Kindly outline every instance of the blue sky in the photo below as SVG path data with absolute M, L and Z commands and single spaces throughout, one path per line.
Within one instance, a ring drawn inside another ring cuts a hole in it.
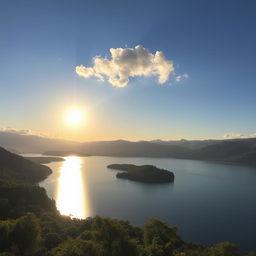
M 171 139 L 223 138 L 224 134 L 254 134 L 256 130 L 255 112 L 256 108 L 256 77 L 256 50 L 256 2 L 252 0 L 238 1 L 169 0 L 165 1 L 58 1 L 10 1 L 1 1 L 0 11 L 0 126 L 21 129 L 28 129 L 54 137 L 78 140 L 128 139 L 132 140 Z M 129 84 L 122 88 L 113 87 L 109 82 L 99 82 L 93 77 L 85 79 L 76 75 L 75 68 L 79 65 L 92 66 L 92 58 L 96 56 L 110 57 L 109 48 L 132 48 L 140 44 L 153 54 L 157 51 L 162 51 L 167 59 L 173 62 L 176 75 L 188 74 L 189 78 L 176 82 L 173 73 L 165 84 L 158 84 L 155 76 L 130 78 Z M 85 113 L 85 122 L 78 127 L 70 127 L 63 120 L 66 110 L 75 105 Z

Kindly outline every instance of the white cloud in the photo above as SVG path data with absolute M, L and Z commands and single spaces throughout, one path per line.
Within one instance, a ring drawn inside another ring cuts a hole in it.
M 232 133 L 230 134 L 224 134 L 223 138 L 224 137 L 226 139 L 237 139 L 242 138 L 240 139 L 245 138 L 256 138 L 256 133 L 252 134 L 236 134 Z
M 184 79 L 186 79 L 190 76 L 186 73 L 185 74 L 179 75 L 175 77 L 176 82 L 179 82 Z
M 0 127 L 0 132 L 12 133 L 22 135 L 34 135 L 42 137 L 48 137 L 44 135 L 45 134 L 40 133 L 27 129 L 18 129 L 11 127 Z
M 111 55 L 111 59 L 106 58 L 102 58 L 98 56 L 93 58 L 93 67 L 86 67 L 82 65 L 76 67 L 76 73 L 80 76 L 87 78 L 92 77 L 96 77 L 100 81 L 105 81 L 105 79 L 114 86 L 119 87 L 124 87 L 128 85 L 129 81 L 129 77 L 142 76 L 146 77 L 154 75 L 158 77 L 158 83 L 162 84 L 168 81 L 170 73 L 174 72 L 174 67 L 172 62 L 166 59 L 162 51 L 158 51 L 154 54 L 149 52 L 148 49 L 144 48 L 140 45 L 138 45 L 134 48 L 111 48 L 110 51 Z

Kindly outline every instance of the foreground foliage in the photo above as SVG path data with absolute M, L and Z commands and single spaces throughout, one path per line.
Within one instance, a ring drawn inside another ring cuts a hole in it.
M 115 220 L 98 216 L 84 220 L 71 219 L 57 214 L 47 213 L 37 217 L 33 213 L 29 213 L 17 219 L 11 219 L 0 222 L 0 251 L 6 253 L 0 255 L 20 255 L 65 256 L 166 256 L 239 256 L 238 248 L 234 245 L 228 242 L 221 243 L 207 249 L 201 245 L 185 242 L 178 236 L 176 227 L 170 227 L 165 223 L 157 219 L 153 219 L 146 223 L 143 229 L 131 226 L 128 222 Z

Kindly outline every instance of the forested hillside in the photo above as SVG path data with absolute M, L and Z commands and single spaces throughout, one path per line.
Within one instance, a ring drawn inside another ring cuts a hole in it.
M 40 165 L 33 162 L 20 156 L 10 152 L 0 147 L 0 179 L 4 179 L 8 180 L 8 179 L 12 181 L 15 180 L 26 182 L 38 182 L 44 179 L 49 175 L 52 173 L 51 169 L 46 166 Z

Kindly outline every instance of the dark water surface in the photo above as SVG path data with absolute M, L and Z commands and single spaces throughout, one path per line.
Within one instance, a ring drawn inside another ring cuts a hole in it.
M 47 165 L 53 170 L 53 174 L 39 185 L 45 187 L 49 196 L 54 198 L 61 213 L 68 214 L 81 218 L 98 214 L 130 221 L 134 225 L 142 225 L 149 219 L 153 217 L 162 219 L 172 225 L 177 225 L 183 239 L 208 245 L 223 241 L 230 241 L 235 243 L 243 250 L 249 250 L 256 249 L 256 168 L 192 160 L 148 158 L 93 157 L 67 157 L 65 162 L 56 162 Z M 114 163 L 130 163 L 140 165 L 149 164 L 155 165 L 160 168 L 171 170 L 175 173 L 175 180 L 173 184 L 155 185 L 149 185 L 115 178 L 116 171 L 107 169 L 106 166 Z

